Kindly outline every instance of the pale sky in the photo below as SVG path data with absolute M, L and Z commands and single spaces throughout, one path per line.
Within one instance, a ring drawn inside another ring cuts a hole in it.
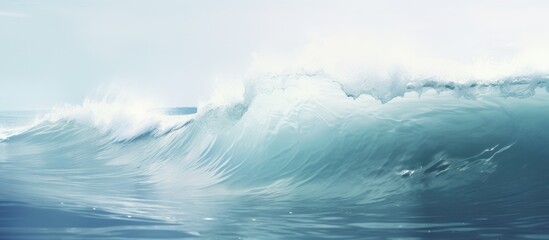
M 359 63 L 385 62 L 413 66 L 423 72 L 467 72 L 481 76 L 527 69 L 542 70 L 549 69 L 548 53 L 549 1 L 424 1 L 378 1 L 314 0 L 184 1 L 151 1 L 135 0 L 75 1 L 5 0 L 0 2 L 0 110 L 45 109 L 62 103 L 79 104 L 86 98 L 113 86 L 136 95 L 153 99 L 163 106 L 196 106 L 198 102 L 207 100 L 216 84 L 227 79 L 244 78 L 252 72 L 280 71 L 288 67 L 326 69 L 338 65 L 347 66 Z M 478 62 L 489 63 L 486 71 L 478 68 Z

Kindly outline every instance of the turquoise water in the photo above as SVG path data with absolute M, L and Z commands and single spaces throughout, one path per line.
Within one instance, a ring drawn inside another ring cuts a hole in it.
M 137 109 L 122 104 L 89 101 L 80 106 L 41 112 L 0 112 L 0 236 L 4 239 L 157 239 L 165 238 L 288 239 L 348 238 L 374 239 L 549 239 L 549 95 L 541 82 L 500 83 L 489 85 L 436 85 L 409 86 L 396 92 L 353 91 L 337 83 L 307 77 L 279 88 L 261 86 L 247 89 L 243 100 L 195 109 Z

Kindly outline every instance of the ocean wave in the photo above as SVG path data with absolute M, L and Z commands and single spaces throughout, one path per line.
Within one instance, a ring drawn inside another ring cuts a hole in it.
M 518 80 L 468 85 L 426 82 L 416 85 L 408 82 L 389 96 L 362 88 L 363 92 L 353 97 L 343 90 L 347 85 L 320 73 L 276 76 L 244 85 L 238 97 L 220 98 L 199 108 L 197 114 L 183 115 L 125 101 L 85 101 L 82 105 L 58 107 L 17 131 L 13 128 L 3 129 L 5 139 L 0 141 L 0 198 L 27 203 L 34 208 L 67 211 L 78 215 L 83 212 L 102 219 L 147 220 L 174 225 L 221 221 L 225 212 L 241 217 L 242 209 L 254 208 L 252 219 L 260 219 L 261 212 L 274 206 L 268 216 L 280 215 L 284 222 L 296 212 L 309 208 L 311 212 L 338 210 L 338 215 L 354 217 L 350 212 L 371 211 L 391 212 L 404 208 L 415 211 L 425 205 L 444 211 L 458 201 L 464 202 L 463 210 L 480 203 L 496 211 L 521 212 L 525 209 L 546 209 L 547 163 L 549 134 L 543 130 L 549 116 L 549 92 L 536 90 L 547 86 L 544 78 L 522 78 Z M 516 202 L 539 206 L 533 208 L 522 206 Z M 384 95 L 392 97 L 390 101 L 382 101 Z
M 217 188 L 215 191 L 240 192 L 265 196 L 280 196 L 304 198 L 335 198 L 360 199 L 365 202 L 382 199 L 414 189 L 453 188 L 476 181 L 496 169 L 499 156 L 513 148 L 521 129 L 509 112 L 516 107 L 511 101 L 501 102 L 502 97 L 529 97 L 539 88 L 547 86 L 546 77 L 519 77 L 487 83 L 463 84 L 427 81 L 422 83 L 408 82 L 389 96 L 361 87 L 362 93 L 352 97 L 343 84 L 320 74 L 299 74 L 273 77 L 246 85 L 241 100 L 223 104 L 213 104 L 202 106 L 197 114 L 181 116 L 166 114 L 153 109 L 121 102 L 97 102 L 86 100 L 81 106 L 65 106 L 56 108 L 25 130 L 5 139 L 6 144 L 28 143 L 36 147 L 31 152 L 52 151 L 68 151 L 88 158 L 64 160 L 70 162 L 107 160 L 108 164 L 125 165 L 135 174 L 147 176 L 148 182 L 162 189 L 182 189 L 210 194 L 199 189 Z M 540 101 L 545 95 L 527 101 L 539 108 L 547 108 Z M 14 156 L 2 156 L 6 160 Z M 352 190 L 344 186 L 355 186 Z
M 471 80 L 459 82 L 433 78 L 422 78 L 418 79 L 407 76 L 397 71 L 384 78 L 361 77 L 353 79 L 335 79 L 329 75 L 321 72 L 304 72 L 269 75 L 253 78 L 240 86 L 239 96 L 233 96 L 235 91 L 231 91 L 231 97 L 217 96 L 215 101 L 211 101 L 199 107 L 199 113 L 187 115 L 171 114 L 143 102 L 105 98 L 98 100 L 87 99 L 80 105 L 63 105 L 55 107 L 47 113 L 37 117 L 32 123 L 22 126 L 0 129 L 0 141 L 21 134 L 41 124 L 55 123 L 61 121 L 72 121 L 92 127 L 115 141 L 130 141 L 143 135 L 159 136 L 180 128 L 193 121 L 200 119 L 196 124 L 211 123 L 208 127 L 215 128 L 213 122 L 220 121 L 217 126 L 225 125 L 241 118 L 258 95 L 268 96 L 278 91 L 294 91 L 291 97 L 296 100 L 304 100 L 308 98 L 323 98 L 326 93 L 333 98 L 341 99 L 343 95 L 355 99 L 364 96 L 386 103 L 396 98 L 400 98 L 413 93 L 419 96 L 430 92 L 443 93 L 449 93 L 459 98 L 474 99 L 493 96 L 521 98 L 531 97 L 535 94 L 537 89 L 544 89 L 549 92 L 549 76 L 541 74 L 508 77 L 486 81 Z M 274 104 L 284 102 L 279 99 L 272 99 Z
M 80 105 L 68 105 L 56 106 L 50 111 L 35 118 L 33 122 L 29 124 L 15 128 L 8 128 L 0 132 L 0 140 L 9 138 L 35 130 L 48 125 L 54 125 L 61 122 L 65 123 L 72 122 L 93 128 L 113 141 L 130 141 L 145 135 L 157 136 L 161 136 L 181 127 L 194 118 L 192 114 L 178 115 L 171 113 L 166 114 L 162 109 L 154 108 L 134 102 L 105 100 L 97 101 L 87 99 Z

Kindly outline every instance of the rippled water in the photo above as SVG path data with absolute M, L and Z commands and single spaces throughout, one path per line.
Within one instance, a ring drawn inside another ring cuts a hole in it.
M 307 77 L 282 88 L 246 90 L 252 97 L 239 102 L 209 107 L 196 113 L 194 109 L 143 109 L 123 103 L 86 101 L 82 105 L 41 112 L 0 112 L 0 236 L 4 239 L 128 239 L 174 238 L 285 239 L 289 238 L 432 239 L 545 239 L 549 238 L 549 113 L 549 94 L 536 82 L 525 88 L 521 84 L 508 85 L 464 86 L 443 86 L 444 92 L 407 93 L 387 102 L 369 92 L 354 96 L 336 83 Z

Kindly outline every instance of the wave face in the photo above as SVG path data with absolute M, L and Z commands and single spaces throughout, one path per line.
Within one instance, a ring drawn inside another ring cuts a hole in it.
M 464 239 L 479 238 L 524 239 L 549 237 L 549 131 L 545 130 L 549 120 L 548 78 L 536 76 L 509 78 L 492 82 L 451 83 L 432 79 L 412 82 L 389 81 L 388 85 L 344 84 L 321 74 L 270 76 L 247 86 L 239 100 L 201 107 L 195 115 L 193 109 L 150 110 L 118 103 L 86 101 L 80 106 L 57 108 L 46 114 L 0 112 L 0 235 L 9 238 L 99 238 L 103 239 L 148 238 L 224 237 L 235 238 L 341 238 Z

